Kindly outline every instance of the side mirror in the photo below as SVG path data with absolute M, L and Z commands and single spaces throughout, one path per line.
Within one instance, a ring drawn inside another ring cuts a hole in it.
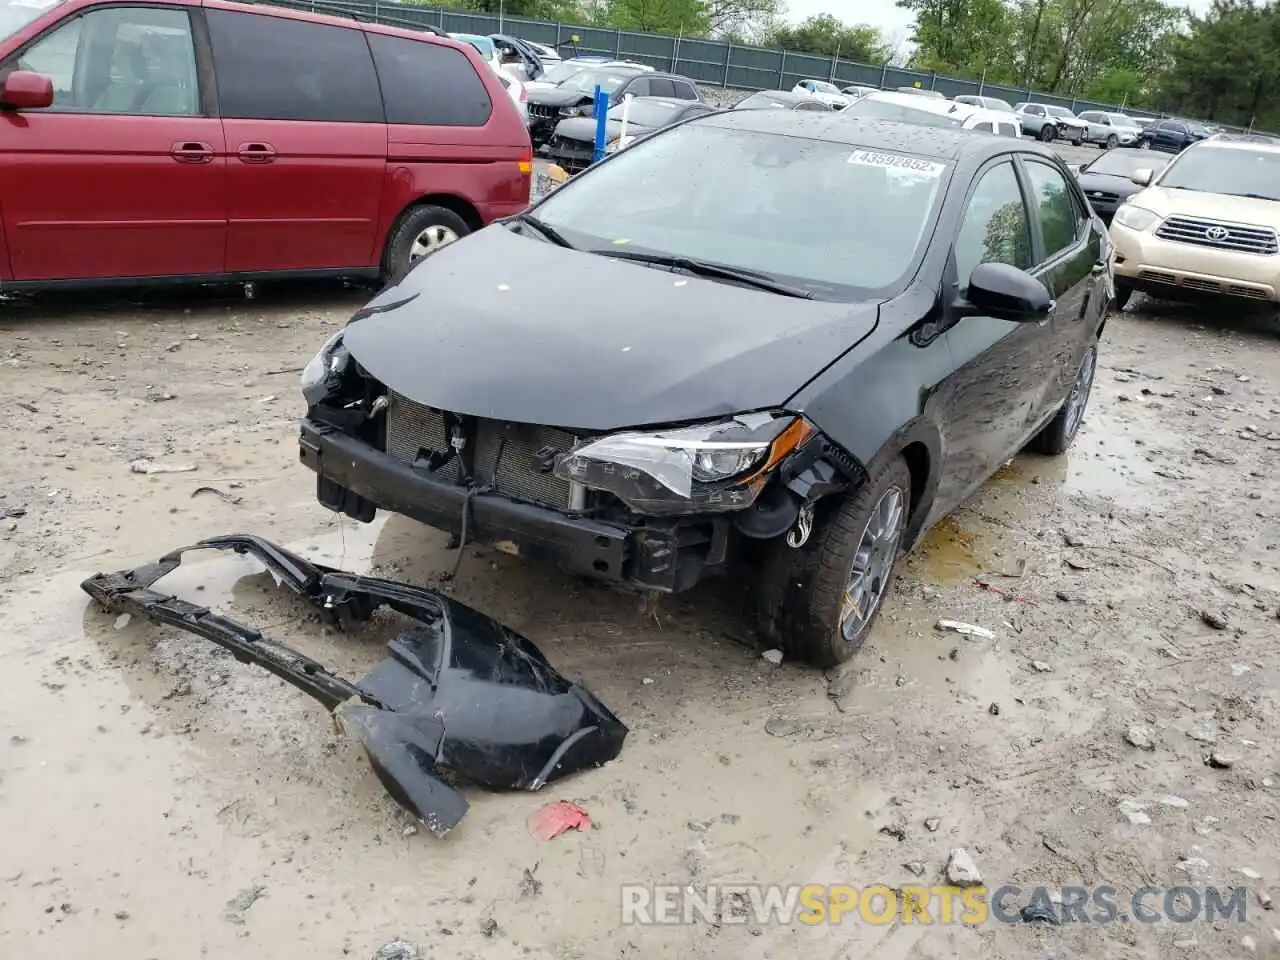
M 1048 288 L 1039 280 L 1022 270 L 1007 264 L 995 263 L 978 264 L 970 276 L 966 299 L 973 309 L 981 314 L 1015 322 L 1037 322 L 1047 319 L 1053 311 L 1055 303 Z
M 0 92 L 0 107 L 15 110 L 48 108 L 54 101 L 54 90 L 52 81 L 49 77 L 32 71 L 20 70 L 13 70 L 4 79 Z
M 1143 186 L 1149 186 L 1155 172 L 1150 168 L 1139 168 L 1132 173 L 1130 179 L 1136 184 Z

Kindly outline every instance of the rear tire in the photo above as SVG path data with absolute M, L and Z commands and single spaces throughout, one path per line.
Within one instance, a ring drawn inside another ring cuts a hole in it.
M 1096 341 L 1089 348 L 1077 372 L 1071 391 L 1056 415 L 1028 444 L 1027 449 L 1033 452 L 1050 456 L 1056 456 L 1066 452 L 1078 433 L 1090 396 L 1096 370 L 1097 346 Z
M 757 594 L 762 598 L 760 612 L 765 633 L 791 656 L 824 670 L 851 659 L 865 643 L 890 592 L 910 512 L 912 482 L 906 461 L 898 456 L 874 474 L 858 489 L 820 509 L 809 541 L 798 549 L 789 548 L 781 538 L 770 545 L 774 551 Z M 853 604 L 845 605 L 851 594 L 859 612 L 852 616 Z M 860 568 L 864 575 L 859 579 L 854 572 Z
M 432 204 L 422 204 L 408 209 L 402 214 L 388 237 L 382 264 L 382 280 L 389 285 L 398 283 L 413 267 L 424 256 L 468 234 L 472 229 L 457 213 L 444 207 Z

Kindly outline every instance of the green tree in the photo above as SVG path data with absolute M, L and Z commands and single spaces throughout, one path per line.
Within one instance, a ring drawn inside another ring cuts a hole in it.
M 710 30 L 710 20 L 705 3 L 700 0 L 603 0 L 595 9 L 598 22 L 623 30 L 701 36 Z
M 888 62 L 893 52 L 878 29 L 864 25 L 847 25 L 828 13 L 810 17 L 798 25 L 776 24 L 764 37 L 765 45 L 791 51 L 833 56 L 864 63 L 880 65 Z

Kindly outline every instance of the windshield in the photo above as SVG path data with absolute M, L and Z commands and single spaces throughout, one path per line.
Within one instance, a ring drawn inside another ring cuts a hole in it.
M 834 84 L 820 81 L 812 80 L 807 82 L 814 92 L 829 94 L 840 94 L 839 90 Z
M 1172 158 L 1171 155 L 1162 155 L 1155 151 L 1129 151 L 1111 150 L 1083 168 L 1084 172 L 1125 177 L 1130 177 L 1136 170 L 1145 168 L 1153 170 L 1153 175 L 1163 169 Z
M 993 98 L 986 97 L 980 98 L 982 104 L 988 108 L 998 110 L 1005 112 L 1012 112 L 1013 109 L 1009 103 L 999 98 Z
M 549 83 L 558 84 L 589 68 L 580 63 L 576 63 L 571 62 L 561 62 L 545 72 L 539 79 Z
M 629 80 L 633 75 L 595 69 L 587 69 L 579 72 L 559 84 L 561 88 L 569 90 L 577 90 L 587 93 L 593 92 L 594 88 L 599 85 L 605 93 L 612 93 Z
M 962 126 L 962 121 L 955 117 L 926 110 L 914 108 L 901 104 L 884 101 L 868 97 L 855 102 L 842 112 L 846 115 L 911 123 L 922 125 L 949 128 L 958 128 Z
M 1203 137 L 1209 136 L 1209 130 L 1203 126 L 1196 124 L 1189 124 L 1188 127 L 1192 135 Z
M 641 101 L 637 100 L 631 102 L 629 110 L 626 114 L 628 122 L 647 127 L 661 127 L 673 122 L 685 105 L 665 102 Z M 622 121 L 624 114 L 624 103 L 610 108 L 608 115 L 608 119 Z
M 1172 161 L 1157 184 L 1161 187 L 1200 192 L 1242 196 L 1251 196 L 1280 201 L 1280 153 L 1242 149 L 1228 149 L 1198 148 L 1186 151 Z
M 492 40 L 488 38 L 475 35 L 463 34 L 450 34 L 451 38 L 461 42 L 467 43 L 474 47 L 484 59 L 489 60 L 493 58 L 495 54 L 496 48 Z
M 696 124 L 676 127 L 624 151 L 550 195 L 532 212 L 580 249 L 638 251 L 692 258 L 752 271 L 810 290 L 819 299 L 866 300 L 893 286 L 909 273 L 936 214 L 934 205 L 949 169 L 944 163 L 904 155 L 865 150 L 845 144 Z
M 1125 115 L 1117 114 L 1105 114 L 1113 126 L 1132 128 L 1138 128 L 1138 123 L 1134 119 Z
M 1046 106 L 1045 109 L 1048 115 L 1061 118 L 1075 118 L 1075 116 L 1069 109 L 1058 106 Z
M 774 96 L 763 93 L 756 93 L 739 102 L 735 108 L 747 109 L 758 108 L 786 108 L 794 101 L 786 100 L 779 100 Z
M 0 40 L 8 39 L 44 13 L 57 5 L 62 0 L 0 0 Z

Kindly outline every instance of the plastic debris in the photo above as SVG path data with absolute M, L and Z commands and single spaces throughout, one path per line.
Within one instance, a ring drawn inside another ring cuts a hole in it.
M 966 636 L 982 639 L 994 639 L 995 635 L 992 631 L 976 625 L 949 619 L 940 619 L 936 625 L 936 630 L 954 632 Z
M 576 804 L 569 801 L 556 801 L 541 808 L 528 818 L 527 825 L 532 836 L 537 840 L 548 841 L 569 830 L 591 829 L 592 823 L 586 811 Z
M 194 463 L 176 464 L 168 464 L 158 463 L 145 459 L 140 459 L 132 462 L 130 466 L 131 472 L 143 475 L 192 472 L 198 468 Z

